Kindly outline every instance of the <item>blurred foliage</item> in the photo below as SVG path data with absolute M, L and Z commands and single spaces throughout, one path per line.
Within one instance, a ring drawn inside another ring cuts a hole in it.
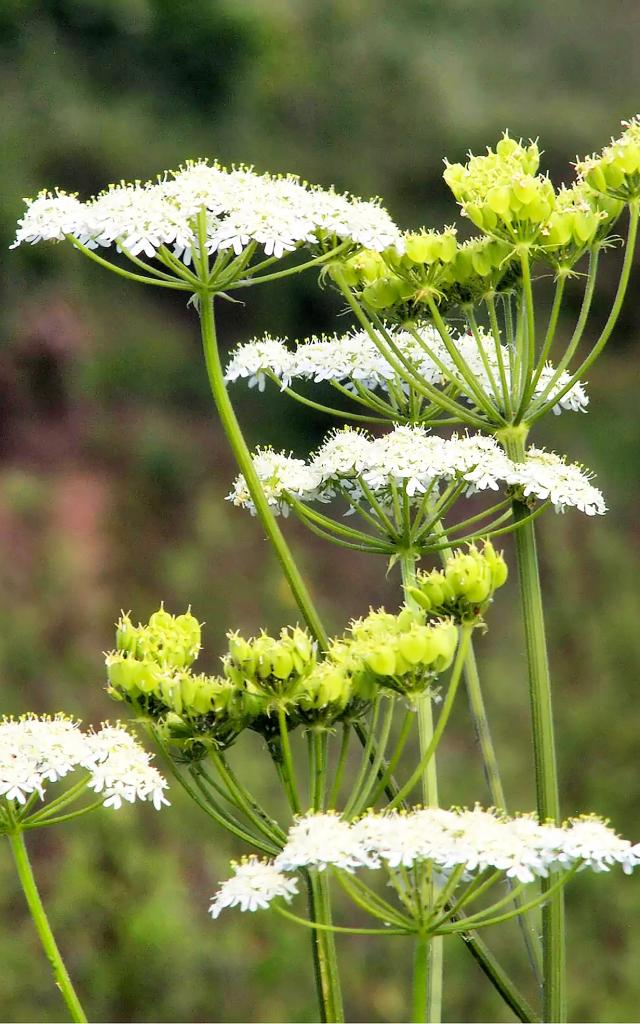
M 449 223 L 455 210 L 441 179 L 441 161 L 490 144 L 502 129 L 542 138 L 547 165 L 560 181 L 570 178 L 573 155 L 599 148 L 636 107 L 640 83 L 640 7 L 630 0 L 604 6 L 594 0 L 485 1 L 279 0 L 5 0 L 0 7 L 0 84 L 3 93 L 0 236 L 6 251 L 23 196 L 53 185 L 90 193 L 112 180 L 150 176 L 191 156 L 206 155 L 289 172 L 364 194 L 380 193 L 401 224 Z M 254 521 L 223 502 L 234 469 L 212 414 L 192 315 L 177 299 L 111 280 L 63 246 L 6 254 L 0 280 L 0 543 L 4 553 L 0 592 L 0 689 L 3 711 L 68 709 L 93 722 L 116 713 L 102 691 L 102 656 L 121 606 L 144 619 L 162 597 L 176 611 L 190 603 L 206 625 L 205 665 L 213 669 L 226 628 L 275 627 L 296 618 L 289 595 Z M 314 1020 L 310 970 L 298 967 L 303 937 L 263 916 L 209 921 L 206 901 L 237 847 L 209 826 L 174 788 L 172 809 L 156 817 L 144 808 L 37 835 L 31 843 L 46 902 L 93 1020 Z M 592 376 L 589 418 L 568 415 L 544 424 L 540 439 L 597 469 L 612 510 L 605 523 L 549 515 L 541 525 L 541 545 L 554 671 L 564 808 L 608 813 L 618 828 L 639 839 L 635 692 L 640 664 L 637 588 L 638 419 L 635 413 L 640 325 L 632 287 L 616 337 Z M 637 881 L 613 877 L 577 881 L 569 895 L 572 1017 L 587 1021 L 633 1021 L 640 996 L 640 892 Z M 512 808 L 533 804 L 525 672 L 512 583 L 493 608 L 490 634 L 481 644 L 483 675 Z M 0 1013 L 7 1020 L 61 1020 L 63 1012 L 24 910 L 6 850 L 0 851 L 0 907 L 11 928 L 0 931 L 0 958 L 4 966 Z M 331 629 L 342 629 L 349 616 L 397 598 L 397 582 L 376 559 L 345 558 L 287 524 Z M 221 309 L 221 336 L 230 344 L 266 329 L 298 335 L 335 327 L 339 306 L 309 277 L 252 294 L 249 304 Z M 410 952 L 400 944 L 343 941 L 349 1020 L 391 1020 L 403 1015 Z M 250 438 L 305 451 L 328 425 L 273 392 L 261 397 L 237 389 L 237 405 Z M 446 1019 L 510 1020 L 458 943 L 447 948 Z M 440 758 L 444 801 L 487 799 L 463 701 Z M 257 742 L 243 767 L 269 798 L 271 787 Z M 615 255 L 598 288 L 596 314 L 604 316 L 615 283 Z M 509 962 L 521 959 L 511 931 L 491 938 Z

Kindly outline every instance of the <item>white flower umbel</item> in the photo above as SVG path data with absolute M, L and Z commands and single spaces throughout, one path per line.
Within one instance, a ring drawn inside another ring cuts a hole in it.
M 527 457 L 524 463 L 514 465 L 510 482 L 522 486 L 525 497 L 532 495 L 542 500 L 550 499 L 558 512 L 573 506 L 589 516 L 604 514 L 607 509 L 602 493 L 591 483 L 592 475 L 582 467 L 576 464 L 567 463 L 565 458 L 554 453 L 532 446 L 527 451 Z
M 132 734 L 122 726 L 105 724 L 98 732 L 88 735 L 94 763 L 90 762 L 91 778 L 88 783 L 89 788 L 104 796 L 104 806 L 119 809 L 124 802 L 132 803 L 136 800 L 150 801 L 157 810 L 169 803 L 164 794 L 168 784 L 151 763 L 151 755 L 140 745 Z
M 310 814 L 296 821 L 289 832 L 285 846 L 273 863 L 282 871 L 293 871 L 304 868 L 333 866 L 351 872 L 358 868 L 405 867 L 428 861 L 445 873 L 463 865 L 467 876 L 493 869 L 526 883 L 557 870 L 566 870 L 577 864 L 604 872 L 617 863 L 628 873 L 640 863 L 640 847 L 616 835 L 603 819 L 591 815 L 571 820 L 561 827 L 550 824 L 540 824 L 533 814 L 511 817 L 477 807 L 472 809 L 417 808 L 407 812 L 371 812 L 349 824 L 330 813 Z
M 332 432 L 309 462 L 269 450 L 257 450 L 254 463 L 270 503 L 275 510 L 286 514 L 288 495 L 305 502 L 330 500 L 341 484 L 357 499 L 367 502 L 362 481 L 386 507 L 391 503 L 391 491 L 394 486 L 405 489 L 410 501 L 418 502 L 429 488 L 437 495 L 439 485 L 460 480 L 466 494 L 512 486 L 522 488 L 524 496 L 552 502 L 558 512 L 573 506 L 589 515 L 604 514 L 606 508 L 602 494 L 590 483 L 590 475 L 582 467 L 569 463 L 561 456 L 532 447 L 523 463 L 512 462 L 497 441 L 485 435 L 454 435 L 448 439 L 429 434 L 424 428 L 400 425 L 381 437 L 373 437 L 360 429 L 346 428 Z M 235 505 L 254 509 L 242 476 L 236 479 L 229 498 Z
M 53 717 L 28 715 L 21 718 L 5 718 L 0 721 L 0 796 L 23 805 L 31 793 L 36 793 L 43 799 L 47 783 L 54 783 L 65 777 L 76 768 L 89 762 L 92 754 L 89 737 L 80 730 L 79 722 L 62 715 Z
M 271 901 L 279 897 L 289 902 L 298 891 L 297 880 L 282 873 L 274 864 L 250 855 L 241 861 L 232 863 L 234 875 L 222 883 L 212 900 L 209 911 L 214 919 L 226 908 L 238 906 L 245 913 L 267 908 Z
M 306 815 L 298 819 L 290 829 L 286 846 L 274 862 L 279 869 L 285 871 L 294 871 L 303 867 L 312 867 L 322 870 L 332 866 L 348 871 L 365 866 L 376 866 L 377 860 L 369 855 L 356 832 L 336 814 L 332 813 Z
M 290 386 L 295 380 L 338 383 L 355 392 L 357 383 L 371 390 L 389 390 L 389 385 L 408 391 L 407 376 L 400 376 L 364 330 L 334 336 L 308 339 L 289 348 L 284 340 L 266 336 L 238 346 L 234 351 L 226 371 L 226 380 L 247 379 L 250 387 L 257 384 L 262 391 L 267 373 L 277 378 L 283 387 Z M 464 383 L 458 370 L 435 328 L 427 324 L 419 324 L 415 329 L 426 348 L 407 330 L 390 325 L 386 329 L 395 346 L 425 380 L 439 387 L 453 380 L 464 389 Z M 474 336 L 466 333 L 452 336 L 458 352 L 486 393 L 492 396 L 495 384 L 499 403 L 503 398 L 501 387 L 501 369 L 493 337 L 480 330 L 479 337 L 482 353 Z M 579 381 L 552 407 L 555 414 L 565 410 L 586 411 L 588 399 L 583 385 Z M 533 393 L 534 400 L 545 391 L 555 371 L 550 363 L 542 369 Z M 511 386 L 508 348 L 501 346 L 502 370 L 508 390 Z M 571 379 L 565 370 L 551 388 L 548 398 L 552 400 Z
M 0 721 L 0 796 L 21 806 L 25 805 L 29 796 L 34 793 L 44 800 L 47 783 L 56 783 L 77 769 L 87 773 L 86 782 L 88 788 L 101 795 L 105 806 L 119 808 L 124 800 L 131 803 L 136 799 L 151 801 L 157 809 L 168 802 L 163 795 L 168 783 L 151 764 L 151 756 L 142 748 L 133 735 L 120 725 L 104 725 L 98 732 L 83 732 L 78 721 L 63 715 L 44 716 L 27 715 L 19 719 L 7 718 Z
M 198 243 L 195 219 L 202 210 L 206 211 L 206 252 L 230 250 L 238 255 L 252 242 L 259 246 L 266 256 L 278 258 L 302 245 L 330 247 L 345 240 L 380 251 L 402 244 L 400 233 L 385 210 L 377 203 L 310 186 L 295 177 L 258 174 L 246 167 L 227 169 L 218 164 L 198 161 L 185 164 L 176 172 L 168 172 L 154 182 L 119 183 L 86 202 L 61 192 L 42 192 L 32 201 L 27 200 L 27 209 L 19 224 L 14 245 L 61 239 L 70 234 L 90 248 L 119 246 L 136 255 L 152 258 L 163 245 L 189 265 Z

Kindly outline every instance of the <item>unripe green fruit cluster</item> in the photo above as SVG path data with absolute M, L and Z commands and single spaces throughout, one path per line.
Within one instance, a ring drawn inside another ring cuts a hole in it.
M 174 669 L 187 668 L 195 661 L 201 648 L 201 625 L 189 611 L 179 616 L 173 616 L 162 607 L 152 614 L 147 625 L 134 626 L 129 616 L 123 614 L 117 624 L 116 639 L 117 651 L 141 660 L 145 659 Z
M 626 125 L 626 129 L 620 137 L 604 148 L 600 154 L 594 154 L 578 164 L 578 171 L 587 184 L 597 192 L 625 202 L 640 198 L 640 120 L 636 117 Z
M 410 699 L 427 690 L 436 677 L 450 666 L 458 643 L 458 630 L 451 620 L 427 623 L 423 612 L 406 607 L 397 615 L 391 615 L 383 610 L 373 611 L 366 617 L 352 622 L 350 639 L 336 643 L 330 653 L 331 658 L 348 666 L 363 692 L 375 693 L 377 686 L 395 691 Z
M 356 718 L 365 711 L 380 686 L 408 695 L 424 691 L 432 680 L 450 665 L 457 645 L 457 629 L 450 620 L 427 624 L 423 613 L 405 608 L 398 616 L 379 611 L 353 623 L 347 635 L 332 642 L 324 658 L 319 661 L 316 648 L 308 633 L 299 627 L 282 629 L 277 638 L 264 632 L 248 640 L 236 632 L 228 633 L 228 650 L 222 659 L 223 675 L 194 674 L 186 664 L 200 647 L 200 626 L 190 613 L 174 617 L 161 608 L 145 625 L 134 626 L 124 614 L 117 625 L 117 649 L 106 656 L 108 691 L 114 698 L 132 705 L 140 715 L 153 720 L 171 740 L 193 750 L 194 741 L 204 748 L 211 743 L 221 748 L 229 746 L 246 727 L 272 735 L 275 714 L 283 710 L 290 729 L 300 724 L 329 726 L 342 717 Z
M 539 151 L 535 142 L 526 147 L 505 135 L 497 144 L 495 152 L 490 150 L 485 156 L 471 157 L 467 164 L 448 164 L 443 177 L 466 214 L 475 225 L 488 234 L 513 242 L 530 242 L 537 238 L 541 228 L 548 220 L 555 206 L 555 191 L 549 179 L 537 173 L 539 162 Z
M 501 553 L 496 552 L 492 544 L 487 540 L 481 549 L 473 545 L 467 550 L 457 551 L 447 559 L 444 569 L 418 574 L 415 586 L 409 588 L 408 593 L 421 608 L 432 615 L 450 615 L 458 622 L 474 622 L 481 618 L 495 591 L 506 582 L 508 575 L 507 565 Z

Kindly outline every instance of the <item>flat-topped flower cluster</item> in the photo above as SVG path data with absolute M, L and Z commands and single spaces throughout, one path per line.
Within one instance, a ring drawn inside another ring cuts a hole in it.
M 480 808 L 447 810 L 429 807 L 409 811 L 370 812 L 350 824 L 335 813 L 312 813 L 296 820 L 290 830 L 283 851 L 270 863 L 251 857 L 233 865 L 234 876 L 222 884 L 211 902 L 210 912 L 216 918 L 224 908 L 236 906 L 251 911 L 263 908 L 279 896 L 288 899 L 296 892 L 294 872 L 311 868 L 322 871 L 330 867 L 351 873 L 361 869 L 398 869 L 429 862 L 444 877 L 461 868 L 464 882 L 487 871 L 495 871 L 524 884 L 578 867 L 603 873 L 618 863 L 628 875 L 640 862 L 640 847 L 617 835 L 604 820 L 592 815 L 571 819 L 563 825 L 542 824 L 532 815 L 510 817 Z
M 78 721 L 64 715 L 38 717 L 30 714 L 17 719 L 11 717 L 0 720 L 0 797 L 23 806 L 33 793 L 44 801 L 47 785 L 61 780 L 79 768 L 87 772 L 86 786 L 103 797 L 104 806 L 119 809 L 124 802 L 149 801 L 158 809 L 168 802 L 164 794 L 168 784 L 151 762 L 151 757 L 123 725 L 104 723 L 98 731 L 82 731 Z
M 409 499 L 420 501 L 425 493 L 440 482 L 462 481 L 466 495 L 487 489 L 496 491 L 505 486 L 523 488 L 524 496 L 551 501 L 558 512 L 573 506 L 589 515 L 604 514 L 606 508 L 602 494 L 590 481 L 590 475 L 576 464 L 567 463 L 560 455 L 531 446 L 523 463 L 512 462 L 495 439 L 481 435 L 454 435 L 449 439 L 430 434 L 422 427 L 400 425 L 377 438 L 360 429 L 346 428 L 332 432 L 315 454 L 308 461 L 266 448 L 258 449 L 254 457 L 254 464 L 270 505 L 279 513 L 287 515 L 291 497 L 306 502 L 331 500 L 342 486 L 356 498 L 367 501 L 367 488 L 384 501 L 391 486 L 404 488 Z M 243 476 L 238 476 L 228 499 L 236 505 L 253 510 L 253 503 Z
M 233 352 L 225 373 L 228 382 L 246 378 L 250 387 L 257 386 L 262 391 L 268 376 L 276 378 L 284 389 L 297 380 L 317 382 L 336 382 L 355 392 L 358 384 L 370 390 L 389 390 L 390 384 L 406 393 L 410 387 L 410 374 L 400 375 L 364 330 L 357 330 L 346 334 L 306 339 L 291 349 L 284 340 L 267 335 L 240 345 Z M 461 375 L 436 329 L 422 322 L 410 330 L 389 324 L 385 329 L 394 346 L 424 380 L 433 385 L 444 386 L 452 381 L 465 388 Z M 477 338 L 471 333 L 453 334 L 452 339 L 459 355 L 486 393 L 502 400 L 504 391 L 511 392 L 510 352 L 502 343 L 498 348 L 493 337 L 480 328 Z M 572 378 L 563 370 L 549 389 L 549 401 L 560 395 L 552 410 L 557 414 L 563 411 L 586 411 L 589 401 L 583 384 L 576 382 L 565 394 L 561 393 Z M 556 372 L 549 362 L 541 371 L 533 392 L 534 399 L 544 393 Z
M 247 167 L 228 168 L 202 160 L 188 163 L 175 172 L 167 172 L 155 181 L 116 184 L 86 202 L 62 191 L 42 192 L 30 202 L 19 224 L 14 245 L 73 237 L 90 248 L 117 246 L 136 256 L 142 254 L 152 259 L 163 245 L 189 265 L 194 249 L 198 250 L 198 234 L 195 219 L 202 210 L 206 211 L 206 250 L 208 254 L 227 249 L 238 255 L 253 242 L 262 247 L 266 256 L 280 257 L 302 245 L 323 246 L 350 239 L 357 244 L 378 251 L 402 244 L 399 230 L 377 201 L 366 201 L 306 184 L 296 177 L 259 174 Z

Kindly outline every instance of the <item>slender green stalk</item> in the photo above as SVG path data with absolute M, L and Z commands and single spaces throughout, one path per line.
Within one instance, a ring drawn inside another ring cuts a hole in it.
M 339 754 L 333 781 L 328 800 L 328 807 L 334 808 L 338 800 L 343 779 L 352 731 L 350 723 L 343 721 L 342 730 L 342 735 Z
M 513 501 L 514 522 L 523 524 L 515 532 L 515 540 L 528 666 L 538 815 L 541 821 L 552 820 L 560 823 L 560 812 L 550 678 L 543 607 L 533 522 L 524 522 L 528 515 L 527 507 L 518 501 Z M 566 1020 L 566 958 L 564 924 L 564 895 L 561 889 L 554 889 L 553 895 L 543 907 L 542 916 L 543 933 L 544 1017 L 545 1021 L 562 1022 Z M 508 454 L 516 462 L 524 461 L 526 430 L 513 428 L 498 435 Z M 551 881 L 542 879 L 543 894 L 551 890 Z
M 8 835 L 18 875 L 34 924 L 51 967 L 56 985 L 60 991 L 73 1021 L 86 1023 L 87 1018 L 73 986 L 51 928 L 37 887 L 24 841 L 21 831 L 17 829 Z
M 284 918 L 298 924 L 309 928 L 337 933 L 363 935 L 407 935 L 407 929 L 371 928 L 358 928 L 346 927 L 322 924 L 309 920 L 303 918 L 288 911 L 282 907 L 274 903 L 273 908 Z
M 344 1022 L 344 1012 L 336 948 L 333 929 L 328 872 L 309 871 L 313 893 L 314 915 L 312 920 L 320 926 L 314 931 L 314 942 L 322 987 L 323 999 L 327 1022 Z M 311 730 L 309 749 L 310 756 L 309 761 L 310 776 L 309 786 L 315 810 L 322 810 L 326 807 L 328 778 L 327 770 L 328 735 L 326 731 Z
M 583 361 L 575 372 L 571 374 L 570 380 L 549 400 L 536 409 L 535 416 L 527 417 L 528 423 L 537 419 L 562 398 L 571 388 L 589 369 L 601 352 L 614 330 L 625 296 L 633 263 L 640 211 L 640 200 L 635 200 L 629 204 L 629 225 L 624 259 L 614 301 L 606 322 L 599 337 L 588 355 Z
M 461 677 L 471 637 L 473 626 L 463 625 L 454 664 L 452 670 L 446 697 L 435 728 L 432 726 L 430 738 L 421 751 L 421 759 L 409 779 L 402 787 L 389 806 L 394 806 L 406 798 L 421 779 L 423 783 L 423 798 L 426 805 L 435 805 L 431 796 L 433 791 L 425 780 L 429 766 L 435 759 L 436 750 L 450 716 Z M 420 724 L 420 706 L 418 712 L 418 719 Z M 432 803 L 426 803 L 430 798 Z
M 286 836 L 275 820 L 270 817 L 238 780 L 223 755 L 212 749 L 210 756 L 220 776 L 227 788 L 235 804 L 247 817 L 258 831 L 263 833 L 268 839 L 276 845 L 284 844 Z M 206 776 L 206 771 L 203 767 L 202 772 Z
M 443 961 L 443 946 L 441 937 L 434 937 L 428 944 L 426 951 L 427 994 L 426 998 L 427 1014 L 425 1019 L 432 1024 L 440 1024 L 442 1013 Z M 434 729 L 431 696 L 427 695 L 420 700 L 417 715 L 421 760 L 432 746 L 434 738 Z M 438 806 L 438 788 L 436 760 L 435 756 L 430 756 L 422 772 L 423 799 L 425 806 Z M 416 581 L 415 557 L 411 554 L 400 558 L 403 587 L 407 604 L 411 602 L 407 592 L 409 587 L 415 585 Z M 432 907 L 438 897 L 434 885 L 430 881 L 428 896 L 428 911 Z
M 301 805 L 297 790 L 291 747 L 289 739 L 289 734 L 285 710 L 282 705 L 279 705 L 277 712 L 282 760 L 282 774 L 291 808 L 294 814 L 300 814 Z
M 415 391 L 419 394 L 455 415 L 461 421 L 484 429 L 486 422 L 446 396 L 442 391 L 431 385 L 420 375 L 411 361 L 387 338 L 387 344 L 383 343 L 349 288 L 338 274 L 336 280 L 355 316 L 378 350 L 392 367 L 401 379 L 405 379 L 408 374 Z
M 385 771 L 379 779 L 377 787 L 369 797 L 369 805 L 374 806 L 382 795 L 393 773 L 399 762 L 405 747 L 413 725 L 415 717 L 415 711 L 411 708 L 407 708 L 402 723 L 396 744 L 393 754 L 389 760 Z
M 512 408 L 510 388 L 507 378 L 503 355 L 500 329 L 498 321 L 494 295 L 486 295 L 485 302 L 489 315 L 496 355 L 503 395 L 504 409 L 508 418 L 512 417 Z M 504 302 L 506 334 L 509 353 L 513 348 L 513 328 L 510 301 L 508 297 L 504 297 Z
M 314 604 L 266 498 L 227 392 L 216 337 L 213 301 L 213 296 L 203 292 L 200 296 L 200 322 L 205 360 L 212 394 L 224 429 L 233 452 L 243 475 L 264 529 L 276 553 L 295 599 L 310 630 L 322 648 L 326 649 L 328 639 Z
M 377 743 L 377 751 L 372 761 L 362 789 L 358 796 L 353 813 L 357 816 L 370 804 L 370 794 L 375 784 L 380 778 L 382 766 L 392 726 L 395 707 L 395 700 L 393 696 L 388 699 L 388 704 L 381 731 Z
M 566 283 L 566 274 L 563 274 L 557 279 L 553 302 L 543 345 L 533 377 L 530 383 L 527 396 L 528 400 L 532 397 L 551 350 L 557 329 Z
M 469 396 L 487 416 L 490 422 L 505 422 L 496 405 L 491 401 L 478 383 L 472 371 L 460 354 L 441 316 L 433 299 L 429 297 L 427 301 L 431 316 L 442 341 L 463 380 Z
M 328 415 L 334 416 L 343 420 L 349 420 L 361 423 L 369 423 L 388 422 L 388 418 L 378 416 L 354 413 L 324 405 L 308 398 L 300 394 L 290 387 L 279 387 L 283 393 L 305 406 Z M 276 376 L 270 373 L 267 375 L 272 379 L 277 380 Z
M 596 282 L 599 257 L 599 247 L 590 252 L 586 286 L 577 322 L 570 340 L 552 375 L 541 392 L 531 404 L 527 416 L 527 421 L 530 422 L 531 414 L 535 414 L 536 410 L 544 404 L 564 371 L 569 365 L 573 356 L 581 341 L 590 311 Z
M 335 247 L 332 250 L 310 260 L 271 274 L 264 274 L 256 276 L 248 276 L 244 280 L 233 282 L 233 289 L 251 286 L 283 279 L 315 267 L 321 266 L 337 256 L 342 252 L 351 244 L 351 240 L 346 240 Z
M 428 975 L 429 955 L 429 938 L 421 934 L 416 937 L 414 947 L 412 995 L 412 1015 L 411 1019 L 414 1024 L 423 1024 L 430 1019 L 427 1014 L 429 983 Z

